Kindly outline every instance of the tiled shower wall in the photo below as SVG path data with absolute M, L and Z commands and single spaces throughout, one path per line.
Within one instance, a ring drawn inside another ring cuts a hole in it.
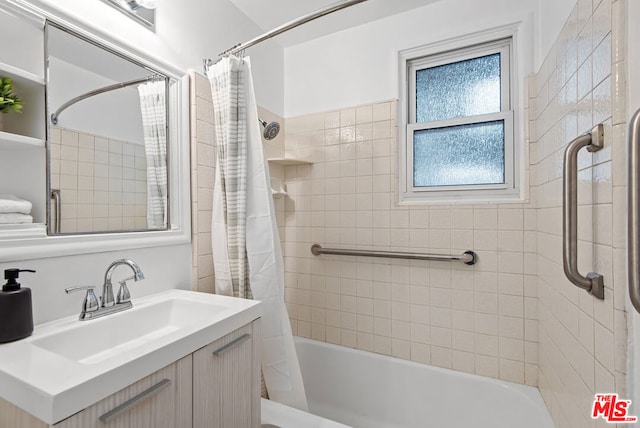
M 213 106 L 210 86 L 208 80 L 202 75 L 190 72 L 191 162 L 191 195 L 192 207 L 191 211 L 192 219 L 191 225 L 192 235 L 192 282 L 194 290 L 211 293 L 215 291 L 211 239 L 212 199 L 215 168 L 215 146 L 213 120 Z
M 532 193 L 537 196 L 537 231 L 539 291 L 539 388 L 558 428 L 597 426 L 589 416 L 595 392 L 618 392 L 624 396 L 626 365 L 626 324 L 624 308 L 626 280 L 625 270 L 626 210 L 626 143 L 625 32 L 626 0 L 579 0 L 554 46 L 538 73 L 530 82 L 531 177 Z M 585 149 L 580 153 L 578 195 L 579 270 L 584 274 L 593 271 L 604 274 L 605 300 L 599 301 L 570 283 L 563 274 L 561 232 L 562 156 L 568 142 L 598 123 L 605 123 L 605 149 L 591 155 Z
M 304 159 L 311 164 L 285 166 L 270 162 L 271 175 L 285 178 L 289 196 L 275 201 L 285 258 L 287 307 L 295 334 L 444 367 L 539 386 L 558 428 L 598 426 L 589 416 L 594 392 L 624 392 L 626 364 L 625 291 L 625 128 L 624 23 L 626 0 L 579 0 L 564 29 L 538 74 L 529 79 L 527 109 L 530 170 L 530 203 L 522 204 L 400 206 L 395 203 L 397 135 L 394 101 L 287 119 L 285 145 L 265 145 L 272 157 Z M 210 248 L 211 189 L 214 161 L 210 105 L 210 90 L 206 78 L 196 75 L 192 77 L 192 158 L 194 283 L 207 292 L 213 289 Z M 592 155 L 583 150 L 579 159 L 579 271 L 596 271 L 605 275 L 606 299 L 600 302 L 566 281 L 561 259 L 561 180 L 562 152 L 571 139 L 602 121 L 605 125 L 605 149 Z M 336 247 L 424 252 L 458 253 L 471 248 L 479 253 L 479 263 L 473 267 L 452 263 L 310 255 L 312 243 Z
M 537 383 L 537 333 L 536 212 L 529 204 L 443 205 L 399 205 L 395 202 L 397 141 L 396 103 L 392 101 L 287 119 L 286 149 L 297 148 L 297 155 L 311 161 L 310 165 L 286 167 L 286 181 L 290 196 L 286 200 L 284 249 L 286 277 L 286 301 L 295 334 L 415 361 L 533 385 Z M 417 261 L 340 256 L 313 256 L 309 250 L 313 243 L 331 247 L 456 254 L 472 248 L 479 253 L 479 263 L 473 267 L 460 263 Z
M 143 145 L 111 139 L 57 127 L 51 127 L 51 189 L 60 189 L 61 201 L 61 230 L 63 233 L 147 229 L 147 185 L 145 149 Z

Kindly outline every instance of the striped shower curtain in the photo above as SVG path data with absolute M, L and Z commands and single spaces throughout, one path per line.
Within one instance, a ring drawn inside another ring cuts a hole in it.
M 167 225 L 167 168 L 166 145 L 166 105 L 165 100 L 166 86 L 164 81 L 158 81 L 138 85 L 142 117 L 147 167 L 147 228 L 152 229 L 164 229 Z
M 208 75 L 212 88 L 217 156 L 213 200 L 212 243 L 216 293 L 262 301 L 262 372 L 270 399 L 304 410 L 307 406 L 302 379 L 284 300 L 284 268 L 270 185 L 269 171 L 263 152 L 249 58 L 242 59 L 231 56 L 224 58 L 210 68 Z

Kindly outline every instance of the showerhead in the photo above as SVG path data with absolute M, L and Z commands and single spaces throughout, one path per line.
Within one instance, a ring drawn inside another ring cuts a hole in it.
M 266 140 L 271 140 L 275 138 L 278 134 L 280 130 L 280 125 L 278 122 L 272 121 L 273 122 L 267 124 L 267 122 L 262 120 L 263 119 L 258 119 L 259 121 L 262 125 L 264 127 L 263 136 Z

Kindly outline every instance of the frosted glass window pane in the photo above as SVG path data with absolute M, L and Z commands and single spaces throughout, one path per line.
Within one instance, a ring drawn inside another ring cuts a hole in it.
M 414 133 L 414 187 L 489 184 L 501 184 L 505 182 L 504 129 L 504 120 L 416 131 Z
M 490 55 L 419 70 L 416 73 L 416 123 L 448 119 L 457 117 L 501 112 L 500 53 Z

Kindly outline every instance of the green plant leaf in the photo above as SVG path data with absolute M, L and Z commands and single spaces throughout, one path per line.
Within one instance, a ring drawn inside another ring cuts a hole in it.
M 11 78 L 7 77 L 0 77 L 0 112 L 5 114 L 10 111 L 14 111 L 20 113 L 23 106 L 22 101 L 13 91 L 13 83 Z

